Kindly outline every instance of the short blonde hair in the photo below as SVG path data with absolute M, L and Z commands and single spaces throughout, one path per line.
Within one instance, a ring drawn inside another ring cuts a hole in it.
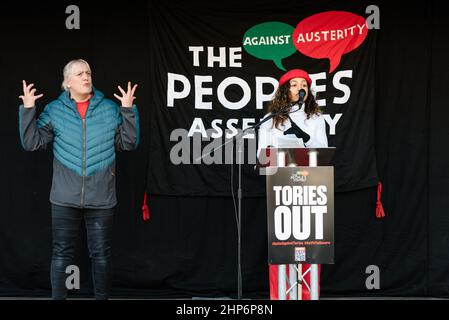
M 90 72 L 91 70 L 90 66 L 88 62 L 82 59 L 76 59 L 68 62 L 63 69 L 63 81 L 61 87 L 63 90 L 68 91 L 69 91 L 68 86 L 67 88 L 66 82 L 72 74 L 72 70 L 73 66 L 74 65 L 78 63 L 84 63 L 88 68 Z

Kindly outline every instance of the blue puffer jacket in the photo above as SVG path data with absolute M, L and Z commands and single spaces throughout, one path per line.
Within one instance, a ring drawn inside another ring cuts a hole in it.
M 22 104 L 19 108 L 19 129 L 22 145 L 26 151 L 33 151 L 46 148 L 49 143 L 53 142 L 54 159 L 53 164 L 53 177 L 50 202 L 59 205 L 80 208 L 94 208 L 103 209 L 113 207 L 117 204 L 115 186 L 115 151 L 134 151 L 139 143 L 139 117 L 137 107 L 128 108 L 120 107 L 112 101 L 105 98 L 101 92 L 94 89 L 85 118 L 80 117 L 75 101 L 71 99 L 68 92 L 63 92 L 58 99 L 48 104 L 36 121 L 36 108 L 24 108 Z

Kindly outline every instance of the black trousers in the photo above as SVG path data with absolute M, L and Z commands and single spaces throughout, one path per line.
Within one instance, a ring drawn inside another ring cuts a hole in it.
M 59 206 L 52 204 L 52 234 L 53 238 L 52 251 L 51 271 L 52 299 L 65 299 L 67 295 L 67 291 L 66 280 L 69 275 L 66 271 L 67 266 L 71 265 L 73 259 L 75 246 L 79 235 L 79 228 L 83 215 L 87 232 L 87 239 L 90 257 L 92 264 L 92 275 L 96 299 L 108 299 L 112 280 L 112 256 L 111 249 L 114 208 L 108 209 L 82 209 Z

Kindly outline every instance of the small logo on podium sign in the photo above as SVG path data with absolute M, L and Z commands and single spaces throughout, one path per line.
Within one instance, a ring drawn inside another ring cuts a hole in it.
M 307 177 L 309 174 L 309 172 L 307 171 L 297 171 L 296 173 L 291 175 L 290 179 L 294 182 L 305 182 L 307 181 Z
M 306 261 L 306 248 L 304 247 L 295 247 L 295 261 L 299 262 L 303 262 Z

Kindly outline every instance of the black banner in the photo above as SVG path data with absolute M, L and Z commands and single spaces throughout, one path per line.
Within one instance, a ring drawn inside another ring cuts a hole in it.
M 246 6 L 246 4 L 197 2 L 185 4 L 153 3 L 150 7 L 150 47 L 153 102 L 153 114 L 150 121 L 151 149 L 149 168 L 148 191 L 153 194 L 172 195 L 198 195 L 229 196 L 232 164 L 236 164 L 235 144 L 232 140 L 240 130 L 258 122 L 266 113 L 266 108 L 277 86 L 277 80 L 287 69 L 300 68 L 308 71 L 313 81 L 312 88 L 323 111 L 329 144 L 337 149 L 331 164 L 335 167 L 335 191 L 347 191 L 375 185 L 377 181 L 374 142 L 374 80 L 376 29 L 368 21 L 372 16 L 364 3 L 351 4 L 315 3 L 301 1 L 293 3 L 278 3 L 273 11 L 273 5 Z M 264 180 L 254 169 L 256 141 L 256 134 L 250 132 L 244 136 L 243 196 L 261 196 L 265 195 Z M 215 153 L 209 154 L 215 148 L 219 148 Z

